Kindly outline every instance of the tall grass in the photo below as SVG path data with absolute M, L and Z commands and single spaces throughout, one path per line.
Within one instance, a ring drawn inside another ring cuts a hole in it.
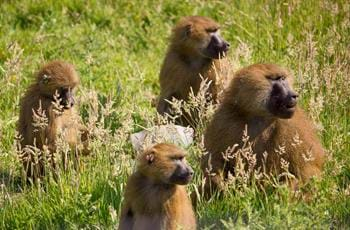
M 214 198 L 207 202 L 199 202 L 196 212 L 202 229 L 263 228 L 348 228 L 350 224 L 350 91 L 350 5 L 348 1 L 253 1 L 138 1 L 96 1 L 52 1 L 10 1 L 2 0 L 0 4 L 0 138 L 0 229 L 37 229 L 78 228 L 111 229 L 116 227 L 126 179 L 134 167 L 133 152 L 129 139 L 129 134 L 155 124 L 156 113 L 151 101 L 159 92 L 158 76 L 171 28 L 178 19 L 185 15 L 202 15 L 212 17 L 222 25 L 222 34 L 231 44 L 231 49 L 228 57 L 234 70 L 255 62 L 275 62 L 290 68 L 295 76 L 295 87 L 300 94 L 301 104 L 318 127 L 321 140 L 327 150 L 328 159 L 322 180 L 313 182 L 309 188 L 313 195 L 308 202 L 294 198 L 285 185 L 278 185 L 263 192 L 255 186 L 247 184 L 239 189 L 234 184 L 224 199 Z M 27 186 L 21 182 L 21 165 L 16 153 L 15 130 L 19 109 L 19 100 L 32 80 L 32 75 L 41 63 L 53 59 L 63 59 L 75 64 L 81 76 L 82 84 L 78 93 L 80 115 L 94 135 L 91 156 L 82 158 L 84 168 L 80 171 L 73 170 L 63 173 L 58 181 L 50 181 L 41 186 Z M 201 139 L 203 128 L 197 132 L 196 143 L 188 148 L 190 162 L 196 173 L 195 179 L 189 187 L 190 192 L 202 181 L 198 160 L 202 152 Z

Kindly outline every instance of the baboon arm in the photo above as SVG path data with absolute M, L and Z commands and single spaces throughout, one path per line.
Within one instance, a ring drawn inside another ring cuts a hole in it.
M 170 114 L 171 105 L 170 104 L 168 101 L 171 101 L 174 96 L 176 99 L 175 93 L 169 93 L 165 95 L 161 95 L 161 97 L 159 99 L 157 107 L 157 110 L 159 114 L 164 115 L 166 113 Z
M 127 202 L 126 201 L 122 208 L 120 220 L 119 225 L 119 230 L 132 230 L 134 225 L 134 220 L 133 215 L 130 204 Z
M 225 165 L 222 159 L 216 155 L 212 155 L 206 154 L 208 155 L 203 156 L 201 163 L 201 167 L 205 175 L 205 180 L 204 185 L 202 185 L 199 189 L 198 187 L 199 193 L 203 195 L 205 200 L 209 200 L 211 196 L 217 192 L 220 193 L 225 189 L 225 174 L 224 176 L 225 169 Z
M 321 168 L 314 165 L 310 165 L 306 167 L 305 167 L 300 170 L 301 172 L 301 177 L 302 181 L 306 183 L 307 182 L 313 177 L 317 177 L 320 176 L 321 172 Z
M 206 181 L 204 187 L 204 195 L 206 199 L 208 199 L 216 193 L 222 193 L 220 192 L 224 191 L 225 187 L 224 183 L 225 183 L 223 174 L 223 170 L 217 170 L 215 174 L 216 175 L 207 175 L 206 177 Z
M 47 144 L 50 151 L 51 152 L 55 152 L 56 150 L 56 144 L 57 132 L 61 127 L 58 125 L 57 118 L 58 120 L 57 116 L 53 110 L 53 106 L 51 105 L 47 107 L 47 114 L 49 122 L 47 127 L 46 128 L 46 140 L 42 140 L 43 142 L 43 144 Z
M 167 114 L 169 110 L 168 106 L 169 108 L 169 104 L 164 100 L 166 99 L 162 98 L 161 99 L 160 98 L 157 106 L 157 110 L 159 114 L 164 115 L 166 112 Z
M 83 146 L 82 153 L 84 155 L 89 155 L 91 151 L 90 146 L 90 141 L 89 136 L 90 138 L 90 133 L 86 126 L 81 124 L 79 126 L 80 135 L 80 139 Z

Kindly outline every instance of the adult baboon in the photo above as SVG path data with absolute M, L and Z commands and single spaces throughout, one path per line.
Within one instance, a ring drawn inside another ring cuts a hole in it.
M 289 164 L 288 171 L 296 177 L 291 183 L 293 187 L 297 189 L 298 181 L 307 182 L 312 176 L 320 176 L 324 161 L 324 151 L 320 142 L 317 137 L 315 129 L 301 108 L 297 108 L 297 94 L 292 90 L 291 85 L 292 75 L 287 71 L 276 64 L 254 64 L 239 71 L 235 74 L 219 108 L 215 114 L 205 133 L 205 147 L 208 153 L 202 157 L 201 166 L 206 175 L 207 181 L 204 192 L 209 195 L 213 189 L 222 188 L 229 172 L 235 174 L 235 159 L 231 162 L 224 159 L 223 154 L 228 148 L 238 144 L 238 148 L 243 146 L 242 136 L 247 126 L 247 134 L 252 145 L 253 152 L 256 156 L 256 168 L 264 169 L 269 174 L 280 175 L 283 171 L 281 160 Z M 284 154 L 278 151 L 282 147 Z
M 193 171 L 185 160 L 185 152 L 172 144 L 157 144 L 140 154 L 138 161 L 137 171 L 129 177 L 127 184 L 121 213 L 119 229 L 123 230 L 132 229 L 172 230 L 179 229 L 196 229 L 196 222 L 195 217 L 190 200 L 187 195 L 186 189 L 184 185 L 188 184 L 192 178 Z
M 83 152 L 87 153 L 87 140 L 86 130 L 79 122 L 79 117 L 76 113 L 73 106 L 75 102 L 73 95 L 76 87 L 79 83 L 79 77 L 72 64 L 61 61 L 52 61 L 42 67 L 36 75 L 36 80 L 27 90 L 20 102 L 20 111 L 18 125 L 18 131 L 21 137 L 20 143 L 21 147 L 23 164 L 28 177 L 34 179 L 44 175 L 44 161 L 48 161 L 53 166 L 55 166 L 54 154 L 56 151 L 56 142 L 58 135 L 62 135 L 65 141 L 69 144 L 76 154 L 79 143 L 83 145 Z M 39 159 L 33 156 L 28 149 L 31 145 L 40 150 Z M 43 156 L 47 152 L 50 156 Z M 83 139 L 79 136 L 82 134 Z
M 215 102 L 219 91 L 223 89 L 222 81 L 216 78 L 219 76 L 226 78 L 226 73 L 227 63 L 220 59 L 224 57 L 229 48 L 229 44 L 219 35 L 219 25 L 210 18 L 198 16 L 190 16 L 182 18 L 173 30 L 172 36 L 168 50 L 160 72 L 160 85 L 161 91 L 158 100 L 157 111 L 161 114 L 167 113 L 172 115 L 171 106 L 169 103 L 173 98 L 187 101 L 192 88 L 194 95 L 198 93 L 202 79 L 211 81 L 209 92 Z M 176 121 L 177 124 L 188 125 L 194 126 L 194 122 L 191 114 L 184 113 L 183 116 Z

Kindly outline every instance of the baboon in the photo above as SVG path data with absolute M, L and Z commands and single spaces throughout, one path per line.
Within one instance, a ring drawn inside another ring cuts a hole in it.
M 193 174 L 192 168 L 186 163 L 184 151 L 172 144 L 161 143 L 153 146 L 139 155 L 137 168 L 135 173 L 130 176 L 127 183 L 121 213 L 119 229 L 123 230 L 132 229 L 147 229 L 158 230 L 162 229 L 166 230 L 181 229 L 196 229 L 196 221 L 190 200 L 187 195 L 185 185 L 191 181 Z
M 75 152 L 79 144 L 84 145 L 82 152 L 86 154 L 88 150 L 85 141 L 87 141 L 87 130 L 80 124 L 80 120 L 73 107 L 75 102 L 73 95 L 76 87 L 79 83 L 79 77 L 73 65 L 62 61 L 52 61 L 45 65 L 37 72 L 35 81 L 27 90 L 20 102 L 20 111 L 18 125 L 18 132 L 21 138 L 20 142 L 23 165 L 28 178 L 35 179 L 44 175 L 44 161 L 48 160 L 53 167 L 55 165 L 54 154 L 56 151 L 56 142 L 58 135 L 62 134 L 63 138 Z M 35 160 L 30 151 L 24 151 L 33 145 L 43 153 L 39 157 L 39 161 Z M 44 152 L 48 152 L 51 157 L 43 157 Z
M 222 189 L 229 172 L 234 176 L 235 170 L 234 162 L 224 160 L 223 152 L 238 143 L 238 147 L 242 147 L 243 132 L 247 129 L 247 134 L 252 145 L 252 150 L 256 157 L 256 168 L 264 169 L 270 175 L 280 175 L 283 171 L 280 162 L 284 160 L 289 163 L 288 171 L 296 178 L 289 181 L 292 188 L 297 190 L 299 182 L 306 183 L 312 176 L 320 176 L 324 161 L 324 150 L 318 138 L 314 127 L 307 117 L 302 109 L 297 106 L 298 95 L 292 90 L 292 76 L 288 71 L 275 64 L 254 64 L 239 71 L 235 74 L 219 108 L 214 115 L 206 130 L 204 144 L 208 154 L 204 154 L 201 161 L 201 167 L 206 176 L 207 182 L 205 186 L 205 194 L 210 195 L 214 190 L 218 191 Z M 278 148 L 284 148 L 284 154 L 278 153 Z
M 218 93 L 221 89 L 221 79 L 216 79 L 216 75 L 226 77 L 227 74 L 224 73 L 226 65 L 225 60 L 221 60 L 225 55 L 228 50 L 230 45 L 219 34 L 219 25 L 210 18 L 198 16 L 183 17 L 173 29 L 171 40 L 165 59 L 162 66 L 159 78 L 161 91 L 158 100 L 157 111 L 162 115 L 166 113 L 171 114 L 171 106 L 167 101 L 171 101 L 173 98 L 186 101 L 192 88 L 194 95 L 198 94 L 202 78 L 211 81 L 209 92 L 211 94 L 213 101 L 216 101 Z M 177 124 L 188 125 L 193 126 L 190 115 L 185 115 L 176 121 Z

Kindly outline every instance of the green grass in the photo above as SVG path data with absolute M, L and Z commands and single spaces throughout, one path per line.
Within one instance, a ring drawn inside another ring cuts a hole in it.
M 289 228 L 308 229 L 350 228 L 350 59 L 350 5 L 348 1 L 232 1 L 138 1 L 116 1 L 50 0 L 11 1 L 1 0 L 0 5 L 0 159 L 0 229 L 75 229 L 80 228 L 111 229 L 117 224 L 125 181 L 133 168 L 132 150 L 128 138 L 129 134 L 151 125 L 156 113 L 150 102 L 159 91 L 158 76 L 171 28 L 180 17 L 187 15 L 201 15 L 211 17 L 222 25 L 222 34 L 231 44 L 230 59 L 234 69 L 257 62 L 275 62 L 290 68 L 295 76 L 295 86 L 301 97 L 301 105 L 309 114 L 319 128 L 320 137 L 327 151 L 328 159 L 322 180 L 310 185 L 313 197 L 307 202 L 293 198 L 286 187 L 282 186 L 263 193 L 253 186 L 232 190 L 223 199 L 213 199 L 199 204 L 196 213 L 201 228 L 215 229 L 222 228 L 285 229 Z M 58 183 L 48 182 L 39 188 L 22 185 L 20 164 L 16 156 L 14 141 L 19 99 L 31 81 L 31 77 L 41 64 L 52 59 L 63 59 L 75 64 L 81 76 L 80 99 L 80 110 L 85 122 L 91 122 L 91 118 L 98 117 L 98 122 L 92 123 L 96 132 L 101 135 L 93 141 L 93 155 L 84 159 L 84 169 L 80 172 L 70 171 L 62 175 Z M 199 147 L 195 144 L 189 148 L 190 161 L 197 173 L 194 181 L 189 187 L 190 192 L 200 183 L 201 177 L 198 161 L 200 154 Z M 110 101 L 114 103 L 106 115 L 102 113 Z M 91 105 L 94 100 L 98 105 Z

